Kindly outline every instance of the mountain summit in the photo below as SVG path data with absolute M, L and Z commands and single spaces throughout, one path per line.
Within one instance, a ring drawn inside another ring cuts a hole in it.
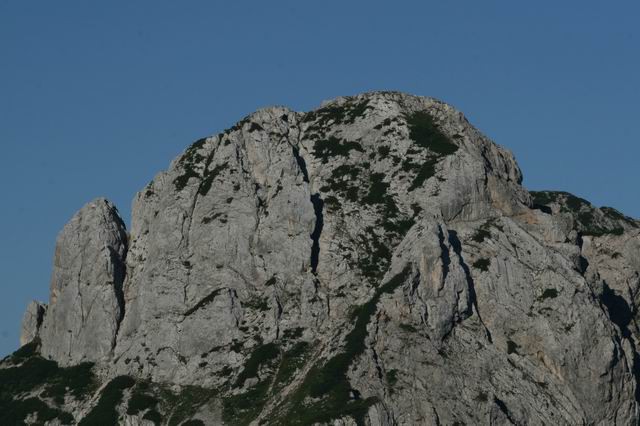
M 486 138 L 452 107 L 437 100 L 393 92 L 377 92 L 335 99 L 306 114 L 279 107 L 260 109 L 220 134 L 198 140 L 135 197 L 129 234 L 112 203 L 99 198 L 80 210 L 58 236 L 49 304 L 34 302 L 27 308 L 22 327 L 22 348 L 1 363 L 0 424 L 255 425 L 445 425 L 478 424 L 629 425 L 638 423 L 639 377 L 637 308 L 640 291 L 640 223 L 610 208 L 596 208 L 586 201 L 564 192 L 528 192 L 521 184 L 523 175 L 511 153 Z

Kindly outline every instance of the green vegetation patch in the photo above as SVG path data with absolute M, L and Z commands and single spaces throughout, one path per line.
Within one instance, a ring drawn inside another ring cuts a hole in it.
M 274 342 L 256 347 L 246 362 L 243 370 L 238 377 L 233 387 L 238 389 L 250 378 L 257 377 L 259 381 L 240 393 L 232 393 L 222 398 L 223 406 L 222 417 L 227 424 L 240 425 L 247 425 L 259 415 L 270 395 L 275 395 L 283 389 L 292 379 L 297 371 L 305 365 L 311 346 L 305 341 L 295 342 L 287 351 L 282 351 L 279 344 Z M 303 329 L 297 328 L 284 331 L 281 341 L 282 346 L 289 341 L 297 339 L 302 336 Z
M 65 396 L 80 399 L 86 399 L 92 396 L 98 386 L 92 370 L 93 365 L 88 363 L 66 368 L 59 368 L 56 362 L 44 359 L 37 354 L 38 342 L 22 348 L 4 361 L 6 368 L 0 368 L 0 425 L 24 424 L 28 415 L 36 419 L 35 425 L 56 420 L 63 424 L 98 425 L 120 424 L 118 407 L 122 404 L 126 390 L 133 388 L 126 409 L 128 414 L 133 415 L 144 413 L 143 418 L 162 425 L 165 420 L 161 412 L 168 413 L 166 417 L 170 426 L 177 426 L 195 414 L 198 408 L 217 395 L 217 391 L 198 387 L 185 387 L 180 393 L 176 394 L 163 385 L 142 381 L 137 381 L 128 376 L 120 376 L 113 379 L 102 389 L 98 402 L 84 419 L 77 423 L 70 413 L 62 411 L 58 406 L 64 402 Z
M 405 217 L 393 220 L 387 218 L 382 225 L 387 232 L 394 234 L 399 238 L 405 237 L 404 236 L 415 223 L 415 219 L 412 217 Z
M 226 129 L 218 135 L 221 140 L 223 136 L 226 136 L 234 132 L 241 130 L 244 126 L 246 124 L 250 122 L 250 120 L 249 116 L 245 116 L 244 118 L 229 128 Z
M 565 205 L 564 207 L 575 212 L 577 212 L 584 208 L 589 209 L 593 206 L 586 200 L 569 193 L 564 193 L 564 201 Z
M 333 212 L 340 210 L 341 206 L 341 204 L 339 200 L 334 196 L 328 196 L 324 198 L 324 203 L 328 210 L 328 211 Z M 357 193 L 356 191 L 356 195 L 357 197 Z
M 254 310 L 267 311 L 270 309 L 269 306 L 269 299 L 266 297 L 261 297 L 257 296 L 244 302 L 243 305 L 246 307 Z
M 113 425 L 118 424 L 119 418 L 117 407 L 121 403 L 123 396 L 125 390 L 135 386 L 135 380 L 129 376 L 118 376 L 109 382 L 105 387 L 102 392 L 98 403 L 91 411 L 79 424 L 80 426 L 99 425 Z
M 95 384 L 94 377 L 92 373 L 93 363 L 83 363 L 75 366 L 64 368 L 58 368 L 57 373 L 49 379 L 42 396 L 53 398 L 57 404 L 63 404 L 65 395 L 70 394 L 77 399 L 82 399 L 95 390 Z
M 213 152 L 207 157 L 201 155 L 198 151 L 202 149 L 207 139 L 204 138 L 197 141 L 189 147 L 179 161 L 179 163 L 183 170 L 182 174 L 174 179 L 174 186 L 179 191 L 183 190 L 188 183 L 189 179 L 194 178 L 200 179 L 200 184 L 198 190 L 199 195 L 207 195 L 216 177 L 229 166 L 225 163 L 217 166 L 210 170 L 209 167 L 213 157 Z M 202 175 L 196 171 L 197 164 L 204 164 Z
M 377 150 L 381 158 L 385 158 L 389 155 L 390 151 L 391 150 L 389 146 L 379 146 Z
M 480 391 L 476 397 L 474 399 L 479 402 L 487 402 L 488 400 L 488 395 L 486 392 Z
M 484 242 L 486 238 L 487 239 L 491 237 L 491 235 L 490 231 L 486 229 L 481 228 L 476 231 L 476 232 L 472 237 L 471 239 L 476 242 L 479 243 Z
M 163 420 L 163 417 L 157 409 L 161 402 L 162 401 L 153 394 L 158 391 L 152 387 L 149 382 L 138 382 L 138 383 L 133 390 L 130 398 L 128 402 L 127 411 L 127 415 L 136 415 L 144 412 L 143 419 L 152 421 L 156 425 L 162 424 Z
M 377 221 L 377 225 L 382 226 L 386 233 L 385 237 L 392 238 L 402 238 L 414 224 L 415 220 L 411 217 L 401 214 L 392 194 L 388 193 L 388 189 L 390 184 L 384 181 L 385 175 L 382 173 L 372 173 L 370 176 L 370 184 L 368 193 L 362 200 L 365 204 L 374 205 L 379 205 L 381 209 L 381 220 Z
M 201 176 L 195 170 L 195 165 L 205 160 L 205 157 L 197 152 L 203 147 L 206 142 L 206 138 L 202 138 L 193 143 L 185 152 L 185 153 L 179 161 L 179 163 L 183 168 L 183 174 L 174 179 L 174 184 L 177 190 L 180 191 L 185 188 L 190 178 L 195 177 L 199 178 Z
M 552 204 L 556 204 L 560 206 L 560 211 L 571 215 L 575 221 L 576 229 L 584 235 L 596 236 L 611 235 L 622 235 L 624 232 L 624 225 L 636 228 L 640 226 L 638 222 L 609 207 L 596 208 L 586 200 L 569 193 L 560 191 L 530 191 L 534 206 L 548 206 Z
M 362 235 L 359 236 L 360 240 L 360 255 L 357 264 L 363 275 L 373 281 L 378 280 L 384 273 L 389 266 L 392 254 L 387 243 L 381 240 L 372 227 L 367 227 Z
M 180 393 L 177 394 L 169 390 L 163 389 L 161 392 L 163 396 L 164 404 L 167 408 L 168 416 L 168 426 L 174 426 L 182 425 L 184 421 L 195 415 L 199 408 L 214 398 L 218 396 L 218 391 L 214 389 L 210 389 L 193 386 L 186 386 L 181 389 Z M 147 418 L 159 424 L 162 420 L 160 414 L 155 410 L 151 410 L 142 418 Z M 156 419 L 148 417 L 156 417 Z
M 423 111 L 418 111 L 405 117 L 409 131 L 410 137 L 418 147 L 428 151 L 428 155 L 426 159 L 421 159 L 417 160 L 410 156 L 419 152 L 410 148 L 406 153 L 406 157 L 402 164 L 402 171 L 416 173 L 408 190 L 413 191 L 423 185 L 425 181 L 436 175 L 435 165 L 444 157 L 453 154 L 458 150 L 458 146 L 451 141 L 450 138 L 441 131 L 431 115 Z
M 409 324 L 401 323 L 400 322 L 399 326 L 401 329 L 407 332 L 414 333 L 419 331 L 413 326 Z
M 299 327 L 291 329 L 288 329 L 283 332 L 282 339 L 284 341 L 296 340 L 302 337 L 302 336 L 304 332 L 304 328 Z
M 421 164 L 415 163 L 410 160 L 405 160 L 402 165 L 402 169 L 405 171 L 412 171 L 416 173 L 408 189 L 409 192 L 413 191 L 423 185 L 425 181 L 432 177 L 436 175 L 435 166 L 438 162 L 438 159 L 430 158 L 424 160 Z
M 420 147 L 428 149 L 432 152 L 440 156 L 444 156 L 453 154 L 458 150 L 458 146 L 451 142 L 449 138 L 439 128 L 431 115 L 423 111 L 419 111 L 405 117 L 410 131 L 410 138 Z
M 389 198 L 391 198 L 390 202 L 393 206 L 393 209 L 397 211 L 393 198 L 387 195 L 387 190 L 391 184 L 384 182 L 385 175 L 382 173 L 371 173 L 370 178 L 370 186 L 368 194 L 363 198 L 363 202 L 367 204 L 379 204 L 388 203 Z
M 557 290 L 552 288 L 547 288 L 549 289 L 545 289 L 541 296 L 541 300 L 542 299 L 556 298 L 558 295 L 559 294 Z
M 590 205 L 577 212 L 574 212 L 574 219 L 576 220 L 578 229 L 583 235 L 597 236 L 601 236 L 609 234 L 616 235 L 622 235 L 624 232 L 624 228 L 615 222 L 603 220 L 599 219 L 596 214 L 596 209 Z
M 228 396 L 223 399 L 223 403 L 222 418 L 226 424 L 241 425 L 247 425 L 258 416 L 264 405 L 270 384 L 269 381 L 261 381 L 243 393 Z
M 192 419 L 194 420 L 190 420 L 183 423 L 182 424 L 181 426 L 205 426 L 205 424 L 202 420 L 196 419 Z
M 242 386 L 245 380 L 249 378 L 257 377 L 259 370 L 262 365 L 271 363 L 279 357 L 279 348 L 274 342 L 257 346 L 253 351 L 246 363 L 242 372 L 238 376 L 235 383 L 236 387 Z
M 319 189 L 323 192 L 332 191 L 338 193 L 348 200 L 354 202 L 358 201 L 358 192 L 359 184 L 357 180 L 358 177 L 362 171 L 360 167 L 353 165 L 341 165 L 332 170 L 331 178 L 330 176 L 327 180 L 327 185 L 326 185 Z M 330 201 L 330 203 L 340 205 L 339 201 L 334 197 L 335 201 Z M 327 203 L 326 198 L 324 203 Z
M 502 232 L 504 231 L 503 226 L 497 224 L 495 219 L 489 219 L 482 225 L 478 228 L 471 238 L 471 240 L 477 243 L 483 243 L 487 239 L 491 238 L 492 235 L 490 231 L 492 227 Z
M 397 384 L 398 380 L 398 370 L 394 369 L 392 369 L 386 372 L 386 378 L 388 386 L 390 387 L 393 392 L 393 387 Z
M 274 342 L 257 346 L 246 362 L 243 371 L 238 375 L 234 387 L 239 389 L 247 379 L 255 377 L 260 381 L 243 392 L 229 395 L 223 398 L 223 419 L 227 424 L 242 425 L 247 425 L 260 413 L 266 401 L 273 380 L 274 370 L 278 369 L 276 381 L 282 386 L 295 371 L 296 357 L 301 356 L 302 346 L 295 346 L 281 356 L 279 345 Z M 257 377 L 261 371 L 265 372 L 261 377 Z M 278 360 L 281 361 L 278 367 Z
M 365 152 L 360 143 L 352 141 L 343 141 L 331 135 L 328 139 L 322 139 L 314 141 L 314 147 L 313 154 L 316 158 L 320 158 L 323 163 L 328 163 L 329 158 L 339 156 L 348 157 L 351 151 L 356 150 L 354 151 Z
M 482 258 L 473 263 L 473 267 L 482 271 L 488 271 L 488 269 L 490 265 L 490 259 Z
M 364 100 L 360 101 L 348 101 L 341 105 L 331 104 L 306 114 L 303 121 L 307 122 L 316 121 L 316 127 L 324 127 L 329 124 L 332 123 L 336 125 L 345 124 L 353 124 L 357 119 L 365 116 L 367 110 L 374 109 L 369 104 L 369 100 Z
M 392 194 L 388 193 L 389 183 L 384 181 L 385 175 L 381 173 L 371 173 L 369 191 L 362 201 L 366 204 L 376 206 L 380 214 L 376 222 L 376 228 L 369 226 L 365 228 L 365 232 L 358 236 L 360 247 L 357 264 L 363 275 L 369 279 L 372 283 L 380 279 L 388 267 L 392 254 L 390 248 L 405 236 L 408 231 L 415 223 L 415 219 L 400 212 Z M 381 236 L 377 231 L 383 231 Z
M 144 386 L 137 386 L 132 393 L 128 403 L 127 414 L 131 415 L 135 415 L 141 412 L 151 409 L 155 409 L 159 403 L 159 401 L 156 397 L 151 395 L 146 391 L 149 389 Z
M 54 404 L 62 405 L 67 394 L 79 399 L 83 399 L 90 395 L 95 387 L 94 376 L 92 372 L 93 364 L 87 363 L 67 368 L 60 368 L 55 361 L 43 359 L 38 353 L 39 342 L 37 339 L 18 350 L 5 361 L 9 367 L 0 369 L 0 424 L 23 424 L 26 417 L 31 414 L 35 414 L 40 424 L 57 418 L 64 424 L 69 424 L 73 422 L 73 418 L 70 414 L 51 406 L 44 400 L 38 397 L 20 398 L 39 389 L 44 389 L 40 397 L 53 399 Z
M 383 173 L 368 173 L 369 163 L 362 163 L 358 165 L 341 165 L 332 170 L 331 175 L 327 180 L 326 185 L 320 188 L 320 192 L 334 192 L 352 202 L 360 202 L 373 207 L 378 214 L 374 226 L 367 226 L 363 232 L 356 236 L 356 242 L 359 254 L 356 261 L 349 261 L 352 267 L 357 266 L 361 271 L 372 283 L 380 279 L 386 270 L 391 257 L 390 248 L 402 238 L 415 223 L 415 218 L 400 212 L 393 195 L 389 190 L 390 184 Z M 334 212 L 341 208 L 340 200 L 332 194 L 323 198 L 329 211 Z M 367 192 L 360 198 L 363 188 Z
M 351 316 L 351 321 L 355 324 L 353 329 L 346 337 L 342 352 L 328 360 L 324 364 L 320 362 L 311 369 L 298 389 L 292 393 L 280 408 L 280 412 L 273 424 L 307 425 L 317 423 L 326 423 L 338 418 L 348 416 L 352 417 L 358 425 L 364 425 L 364 418 L 369 407 L 376 402 L 377 398 L 370 398 L 362 399 L 357 391 L 351 388 L 347 375 L 350 365 L 365 351 L 365 341 L 367 334 L 367 325 L 374 314 L 378 303 L 382 295 L 392 293 L 405 282 L 411 270 L 408 265 L 403 271 L 392 278 L 385 284 L 377 289 L 372 298 L 366 303 L 355 308 Z
M 12 354 L 10 355 L 9 359 L 12 363 L 17 364 L 27 359 L 38 355 L 38 349 L 40 342 L 37 338 L 32 341 L 24 345 L 17 350 Z
M 159 425 L 162 424 L 163 418 L 161 414 L 157 411 L 155 409 L 151 409 L 143 415 L 142 419 L 152 421 L 155 425 Z M 183 423 L 183 425 L 185 424 L 187 423 Z
M 202 195 L 207 195 L 210 190 L 214 180 L 220 173 L 228 167 L 227 163 L 223 163 L 214 167 L 211 171 L 208 167 L 205 170 L 203 178 L 200 186 L 197 192 Z
M 632 218 L 625 215 L 613 208 L 607 206 L 599 208 L 606 217 L 612 220 L 626 223 L 630 226 L 636 228 L 640 227 L 640 223 Z
M 51 407 L 40 399 L 35 397 L 31 397 L 23 400 L 17 400 L 5 405 L 4 401 L 0 401 L 0 405 L 3 409 L 0 412 L 0 424 L 5 425 L 24 425 L 27 417 L 32 414 L 36 414 L 37 424 L 40 424 L 57 419 L 63 424 L 72 424 L 74 419 L 72 415 L 55 408 Z
M 560 193 L 551 191 L 530 191 L 531 197 L 532 195 L 532 200 L 534 204 L 547 206 L 553 203 L 557 200 Z
M 378 124 L 379 125 L 374 126 L 374 129 L 379 130 L 380 130 L 384 127 L 388 127 L 389 126 L 395 121 L 397 121 L 397 118 L 395 117 L 393 118 L 387 118 L 383 120 L 384 121 Z
M 309 350 L 309 343 L 302 341 L 293 345 L 292 348 L 285 352 L 282 357 L 279 367 L 274 380 L 274 387 L 277 389 L 284 387 L 291 379 L 294 375 L 305 363 Z

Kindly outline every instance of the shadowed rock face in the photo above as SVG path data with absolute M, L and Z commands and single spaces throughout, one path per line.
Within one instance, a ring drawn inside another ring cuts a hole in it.
M 58 239 L 49 307 L 30 305 L 23 326 L 23 342 L 39 336 L 43 355 L 66 365 L 95 360 L 102 382 L 121 374 L 134 377 L 130 387 L 155 395 L 159 424 L 199 418 L 204 424 L 303 424 L 319 423 L 389 425 L 440 424 L 636 424 L 637 420 L 637 307 L 640 284 L 640 224 L 612 209 L 599 209 L 565 192 L 529 192 L 521 186 L 522 175 L 511 153 L 482 136 L 456 109 L 435 100 L 385 91 L 332 100 L 313 112 L 299 113 L 278 106 L 257 111 L 222 133 L 195 142 L 134 199 L 130 245 L 114 206 L 100 199 L 80 210 Z M 120 420 L 137 425 L 152 409 L 130 410 Z M 164 399 L 173 384 L 182 385 L 181 404 Z M 93 404 L 87 400 L 72 410 L 78 420 Z
M 36 301 L 32 301 L 28 306 L 23 316 L 20 339 L 20 345 L 22 346 L 27 344 L 34 340 L 39 335 L 39 331 L 42 324 L 47 307 L 46 304 Z

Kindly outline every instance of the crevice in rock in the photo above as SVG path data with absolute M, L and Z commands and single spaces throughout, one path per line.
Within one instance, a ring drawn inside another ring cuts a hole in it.
M 273 296 L 275 303 L 275 329 L 276 339 L 279 339 L 281 337 L 280 328 L 280 323 L 281 321 L 284 308 L 276 291 L 275 290 Z
M 191 227 L 193 220 L 193 214 L 197 205 L 198 197 L 202 192 L 203 188 L 203 185 L 205 185 L 207 170 L 213 160 L 214 156 L 216 152 L 216 145 L 212 146 L 210 154 L 207 157 L 201 174 L 203 175 L 199 176 L 200 180 L 197 191 L 194 195 L 193 201 L 190 207 L 190 213 L 188 217 L 190 218 L 186 238 L 187 236 L 187 240 L 186 245 L 188 248 L 189 240 L 189 235 Z M 220 143 L 222 138 L 218 138 L 218 146 Z
M 227 290 L 228 294 L 230 307 L 230 311 L 234 318 L 235 322 L 235 327 L 238 328 L 242 320 L 243 313 L 241 304 L 238 300 L 238 295 L 235 289 L 229 288 Z
M 545 205 L 539 204 L 534 203 L 532 206 L 532 209 L 537 210 L 539 210 L 546 214 L 552 215 L 553 213 L 551 208 Z
M 255 266 L 256 253 L 255 248 L 260 236 L 259 230 L 260 230 L 262 220 L 262 216 L 268 216 L 267 204 L 260 194 L 261 194 L 261 186 L 256 182 L 253 183 L 254 191 L 254 196 L 256 201 L 255 220 L 255 224 L 253 228 L 253 232 L 249 240 L 249 245 L 248 250 L 251 255 L 252 262 Z M 250 287 L 255 289 L 255 285 L 251 283 Z
M 304 158 L 301 157 L 298 148 L 294 146 L 292 146 L 292 148 L 293 154 L 298 165 L 303 175 L 303 181 L 307 183 L 309 183 L 309 177 L 308 172 Z
M 438 226 L 438 233 L 439 243 L 441 250 L 441 255 L 443 274 L 443 279 L 442 277 L 443 284 L 446 279 L 448 275 L 451 261 L 448 247 L 444 244 L 445 240 L 444 233 L 441 226 Z
M 584 276 L 589 266 L 589 262 L 588 261 L 584 256 L 580 255 L 578 259 L 578 263 L 577 268 L 578 266 L 578 272 L 583 276 Z
M 311 195 L 310 200 L 313 206 L 316 219 L 313 231 L 310 236 L 312 240 L 312 246 L 310 259 L 312 272 L 315 276 L 317 273 L 317 268 L 319 260 L 319 255 L 320 251 L 319 240 L 324 224 L 324 218 L 323 214 L 324 202 L 321 198 L 319 193 Z M 308 184 L 310 183 L 309 175 L 305 160 L 300 154 L 298 146 L 292 144 L 292 151 L 297 164 L 303 176 L 303 181 Z M 302 136 L 302 132 L 298 131 L 297 143 L 299 146 Z
M 448 240 L 457 256 L 466 278 L 468 286 L 470 301 L 478 316 L 478 318 L 484 329 L 489 343 L 493 343 L 491 334 L 481 317 L 477 302 L 477 297 L 475 291 L 475 285 L 470 270 L 463 257 L 462 252 L 462 245 L 457 235 L 457 232 L 453 230 L 448 230 Z
M 327 293 L 326 296 L 327 315 L 327 319 L 331 317 L 331 297 L 329 293 Z M 317 289 L 317 284 L 316 287 Z
M 496 397 L 494 397 L 494 402 L 496 405 L 500 410 L 507 418 L 511 423 L 515 425 L 518 424 L 512 416 L 505 403 L 501 400 Z
M 119 256 L 117 252 L 110 246 L 109 249 L 111 260 L 114 267 L 114 281 L 113 286 L 115 295 L 119 310 L 116 320 L 116 328 L 111 346 L 113 350 L 116 345 L 117 339 L 123 319 L 124 320 L 126 309 L 124 291 L 124 284 L 126 277 L 127 270 L 126 267 L 126 258 L 128 251 L 128 244 L 125 238 L 125 246 L 123 255 Z
M 310 236 L 313 241 L 311 251 L 311 263 L 312 273 L 316 275 L 320 251 L 319 240 L 324 224 L 323 211 L 324 203 L 319 193 L 311 195 L 311 199 L 316 217 L 314 229 Z
M 372 353 L 375 366 L 377 373 L 378 379 L 382 382 L 384 377 L 377 352 L 374 347 L 373 349 L 372 347 Z
M 46 308 L 45 305 L 39 304 L 38 305 L 36 309 L 36 335 L 38 334 L 41 328 L 44 318 L 46 312 Z
M 609 287 L 606 281 L 603 280 L 603 291 L 599 298 L 601 303 L 607 308 L 608 315 L 611 321 L 618 326 L 624 338 L 631 338 L 631 332 L 628 326 L 633 320 L 633 313 L 631 308 L 625 299 Z
M 640 403 L 640 355 L 634 342 L 634 339 L 628 339 L 633 351 L 633 361 L 632 372 L 636 382 L 636 386 L 634 396 L 636 402 Z
M 203 168 L 201 176 L 199 176 L 200 180 L 197 191 L 195 193 L 191 204 L 189 213 L 184 219 L 188 218 L 188 223 L 186 232 L 183 236 L 185 249 L 184 252 L 187 260 L 190 256 L 190 249 L 189 251 L 191 229 L 194 218 L 194 213 L 196 209 L 199 195 L 203 193 L 203 189 L 205 185 L 211 186 L 212 182 L 207 182 L 207 171 L 214 158 L 217 148 L 222 141 L 221 137 L 217 137 L 217 144 L 212 145 L 211 151 L 205 160 L 204 168 Z M 183 286 L 183 291 L 185 295 L 190 284 L 190 274 L 187 272 L 187 282 Z
M 215 298 L 225 288 L 220 288 L 215 290 L 208 295 L 202 299 L 191 308 L 186 311 L 183 315 L 185 318 L 191 315 L 200 309 L 211 303 Z
M 432 406 L 432 411 L 435 418 L 435 422 L 436 426 L 440 426 L 441 425 L 438 412 L 437 411 L 435 408 L 435 407 Z
M 384 381 L 384 377 L 378 354 L 375 348 L 377 337 L 380 331 L 379 328 L 379 313 L 376 317 L 375 326 L 375 330 L 373 333 L 373 340 L 371 343 L 371 348 L 374 362 L 378 377 L 378 379 L 382 382 Z

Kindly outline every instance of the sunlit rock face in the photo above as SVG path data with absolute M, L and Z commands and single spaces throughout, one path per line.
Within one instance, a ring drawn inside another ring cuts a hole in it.
M 49 305 L 31 304 L 25 315 L 21 343 L 32 341 L 43 357 L 66 367 L 89 361 L 91 381 L 98 384 L 89 396 L 68 396 L 58 408 L 78 420 L 99 421 L 105 413 L 126 424 L 268 424 L 412 425 L 421 424 L 637 424 L 637 308 L 640 284 L 640 224 L 610 208 L 595 208 L 586 201 L 562 192 L 529 192 L 521 186 L 522 175 L 511 153 L 483 136 L 454 108 L 437 100 L 392 92 L 377 92 L 332 100 L 306 114 L 279 107 L 260 109 L 220 134 L 196 141 L 134 198 L 130 236 L 111 203 L 101 198 L 84 207 L 62 231 L 57 244 Z M 111 412 L 100 407 L 97 394 L 120 392 Z
M 95 362 L 106 361 L 111 358 L 119 323 L 124 313 L 122 287 L 125 275 L 124 261 L 127 249 L 127 237 L 125 227 L 115 207 L 105 199 L 97 199 L 83 207 L 62 230 L 57 239 L 50 290 L 50 302 L 38 333 L 42 342 L 42 356 L 53 359 L 65 366 L 87 361 Z

